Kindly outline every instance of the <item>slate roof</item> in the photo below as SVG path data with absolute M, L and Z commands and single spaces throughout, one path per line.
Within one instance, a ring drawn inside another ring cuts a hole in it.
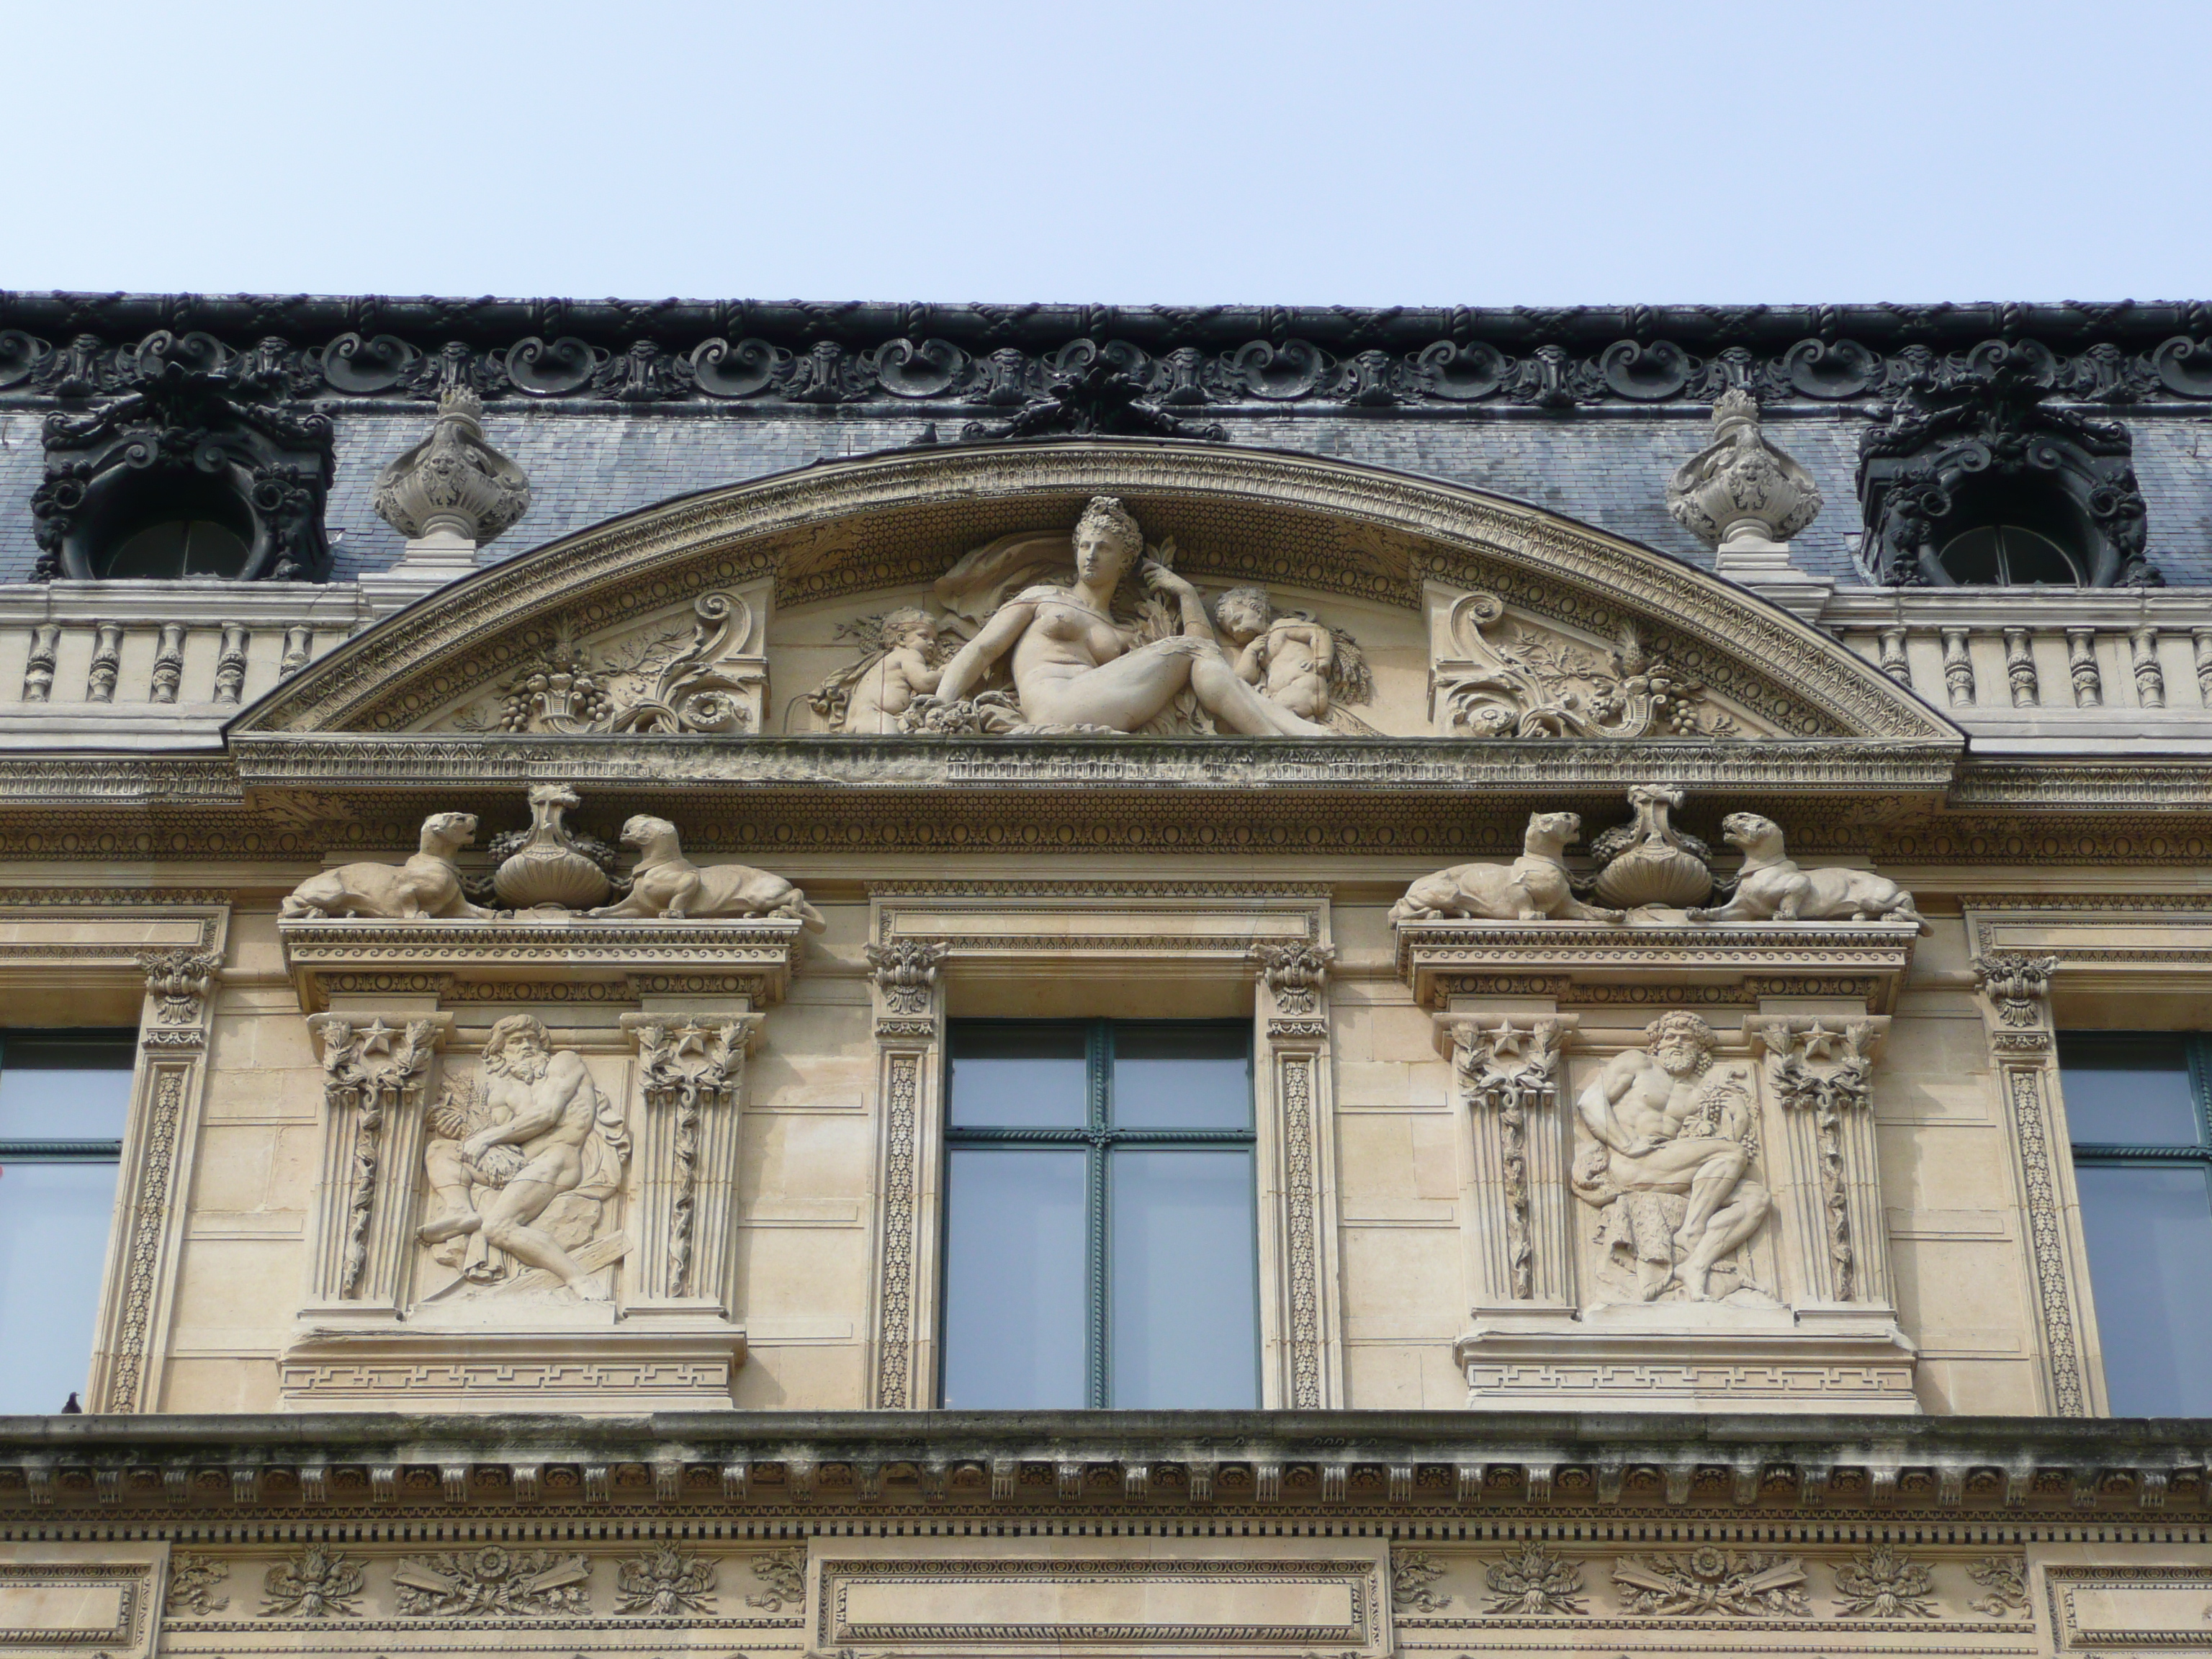
M 838 306 L 0 294 L 0 580 L 26 580 L 36 558 L 27 503 L 44 469 L 39 424 L 58 402 L 54 367 L 74 343 L 84 362 L 112 362 L 155 331 L 207 332 L 241 354 L 278 335 L 294 386 L 337 423 L 337 476 L 329 510 L 339 579 L 390 565 L 401 542 L 368 506 L 377 470 L 427 431 L 442 357 L 488 395 L 487 435 L 531 472 L 535 502 L 523 523 L 483 553 L 491 562 L 672 495 L 909 442 L 928 422 L 949 438 L 969 419 L 1001 419 L 1042 374 L 1088 350 L 1133 351 L 1180 416 L 1222 423 L 1232 441 L 1315 453 L 1466 483 L 1552 508 L 1700 564 L 1712 556 L 1665 514 L 1664 479 L 1705 441 L 1707 406 L 1724 384 L 1747 384 L 1762 398 L 1769 435 L 1811 471 L 1828 505 L 1796 545 L 1801 566 L 1844 584 L 1863 581 L 1850 549 L 1861 528 L 1852 483 L 1868 411 L 1915 360 L 1961 362 L 1990 338 L 2029 339 L 2048 349 L 2064 401 L 2091 403 L 2131 429 L 2153 561 L 2172 585 L 2212 585 L 2212 305 L 1429 311 Z M 771 385 L 739 396 L 709 389 L 717 361 L 735 362 L 739 345 L 780 365 Z M 1802 365 L 1808 350 L 1823 362 L 1872 363 L 1871 382 L 1841 397 Z

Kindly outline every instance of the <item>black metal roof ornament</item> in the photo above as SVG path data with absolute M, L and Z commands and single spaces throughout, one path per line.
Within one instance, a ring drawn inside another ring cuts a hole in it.
M 1948 360 L 1923 353 L 1896 401 L 1869 411 L 1876 423 L 1862 435 L 1856 481 L 1867 532 L 1861 560 L 1876 580 L 1893 585 L 1954 585 L 1940 556 L 1956 537 L 1980 526 L 2020 523 L 2057 543 L 2079 562 L 2081 586 L 2162 586 L 2163 579 L 2145 556 L 2145 505 L 2131 465 L 2132 441 L 2127 427 L 2046 403 L 2058 386 L 2058 366 L 2049 351 L 2036 343 L 1990 341 Z
M 993 425 L 971 421 L 962 428 L 963 441 L 1020 440 L 1097 435 L 1151 436 L 1226 442 L 1226 430 L 1218 423 L 1197 424 L 1182 421 L 1146 398 L 1147 385 L 1102 353 L 1078 369 L 1052 378 L 1042 397 L 1030 400 L 1007 422 Z
M 323 580 L 331 560 L 324 525 L 325 504 L 334 471 L 331 418 L 282 406 L 292 392 L 277 351 L 234 354 L 208 335 L 155 333 L 106 364 L 100 388 L 122 394 L 85 413 L 55 410 L 43 423 L 46 475 L 31 500 L 40 556 L 35 580 L 96 578 L 102 551 L 143 524 L 165 517 L 173 501 L 179 514 L 222 516 L 233 521 L 248 550 L 239 579 Z

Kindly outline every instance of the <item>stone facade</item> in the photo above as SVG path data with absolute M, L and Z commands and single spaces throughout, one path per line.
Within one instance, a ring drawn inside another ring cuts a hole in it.
M 799 351 L 724 322 L 687 355 L 553 337 L 438 351 L 365 325 L 314 356 L 252 358 L 256 398 L 356 397 L 392 441 L 368 454 L 340 408 L 333 501 L 381 477 L 405 557 L 329 583 L 61 580 L 0 586 L 0 961 L 8 1026 L 130 1025 L 140 1033 L 85 1414 L 0 1424 L 0 1645 L 69 1654 L 996 1654 L 2105 1653 L 2212 1645 L 2204 1425 L 2112 1420 L 2054 1042 L 2060 1028 L 2197 1029 L 2212 976 L 2212 591 L 2180 580 L 2207 550 L 2149 536 L 2171 586 L 1895 586 L 1796 561 L 1790 539 L 1851 491 L 1769 402 L 1870 396 L 1924 343 L 1692 359 L 1665 343 L 1508 359 L 1480 339 L 1307 360 L 1288 345 L 1006 361 L 931 335 Z M 1260 1409 L 1239 1413 L 940 1413 L 951 1020 L 1230 1019 L 1251 1031 Z M 1319 422 L 1400 423 L 1489 398 L 1589 436 L 1623 400 L 1721 410 L 1639 485 L 1719 547 L 1719 570 L 1442 474 L 1331 457 Z M 532 533 L 570 480 L 505 428 L 538 399 L 676 428 L 740 401 L 780 442 L 820 417 L 809 386 L 981 412 L 975 430 L 730 483 L 702 473 L 605 521 Z M 49 339 L 30 301 L 0 337 L 0 423 L 130 392 L 140 358 Z M 2173 342 L 2052 359 L 2037 398 L 2172 403 L 2206 391 Z M 157 359 L 233 387 L 252 353 L 216 303 Z M 1264 445 L 1235 423 L 1238 400 L 1279 403 Z

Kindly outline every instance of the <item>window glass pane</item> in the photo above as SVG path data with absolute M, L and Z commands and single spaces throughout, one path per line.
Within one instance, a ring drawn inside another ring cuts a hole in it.
M 2194 1146 L 2201 1141 L 2201 1118 L 2192 1095 L 2185 1037 L 2178 1034 L 2060 1033 L 2059 1040 L 2063 1094 L 2070 1139 L 2078 1145 Z
M 0 1413 L 50 1413 L 60 1411 L 70 1393 L 86 1387 L 118 1169 L 114 1161 L 85 1164 L 0 1163 Z
M 1080 1150 L 1009 1151 L 957 1148 L 949 1154 L 942 1403 L 949 1409 L 1081 1408 L 1086 1405 L 1086 1154 Z
M 1258 1406 L 1255 1202 L 1252 1153 L 1243 1150 L 1152 1152 L 1123 1149 L 1111 1158 L 1111 1404 L 1119 1409 L 1249 1408 Z
M 2204 1279 L 2212 1264 L 2212 1200 L 2204 1170 L 2195 1167 L 2087 1165 L 2076 1170 L 2111 1410 L 2120 1416 L 2212 1414 L 2212 1323 L 2203 1317 Z
M 121 1140 L 128 1110 L 136 1036 L 22 1036 L 0 1032 L 0 1140 Z
M 954 1025 L 951 1031 L 950 1121 L 954 1127 L 1083 1127 L 1087 1123 L 1085 1032 L 1082 1026 L 1042 1024 L 1032 1025 Z
M 1116 1128 L 1245 1129 L 1252 1124 L 1252 1106 L 1248 1064 L 1249 1027 L 1182 1024 L 1129 1024 L 1115 1027 L 1112 1121 Z

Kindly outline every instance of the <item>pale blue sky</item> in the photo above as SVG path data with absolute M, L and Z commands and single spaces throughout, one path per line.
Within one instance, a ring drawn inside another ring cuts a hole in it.
M 0 287 L 43 288 L 963 301 L 1406 305 L 2179 298 L 2212 294 L 2206 66 L 2212 59 L 2212 6 L 2201 0 L 1764 0 L 1764 3 L 1178 0 L 1048 3 L 421 0 L 0 0 L 6 88 Z

